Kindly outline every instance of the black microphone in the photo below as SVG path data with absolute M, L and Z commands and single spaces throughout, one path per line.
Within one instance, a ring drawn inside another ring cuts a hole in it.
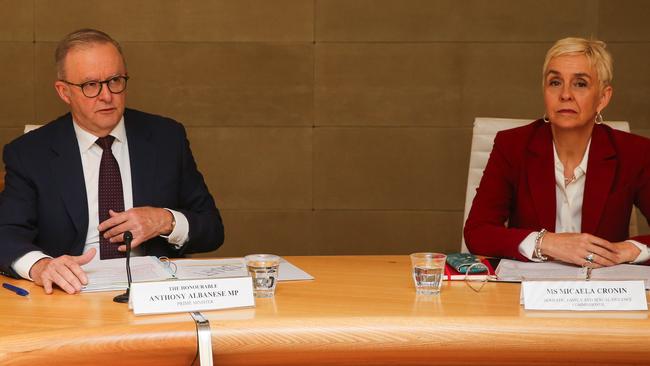
M 124 242 L 126 246 L 126 267 L 128 286 L 125 293 L 120 295 L 115 296 L 113 300 L 114 302 L 123 303 L 128 303 L 129 299 L 130 292 L 130 288 L 132 280 L 130 266 L 131 242 L 133 238 L 131 231 L 127 231 L 123 233 L 124 237 Z

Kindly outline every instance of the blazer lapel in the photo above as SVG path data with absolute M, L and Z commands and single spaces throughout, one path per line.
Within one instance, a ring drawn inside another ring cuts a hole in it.
M 547 123 L 543 123 L 536 128 L 529 142 L 525 164 L 529 189 L 531 194 L 534 207 L 537 213 L 540 226 L 539 229 L 544 228 L 550 231 L 555 231 L 556 202 L 555 185 L 555 173 L 552 143 L 552 135 L 550 127 Z
M 66 208 L 77 231 L 77 237 L 74 244 L 76 247 L 79 243 L 83 243 L 87 234 L 88 224 L 87 197 L 82 164 L 79 149 L 70 114 L 67 114 L 58 129 L 54 133 L 51 148 L 54 153 L 50 163 L 52 177 L 60 192 Z
M 134 207 L 149 205 L 153 204 L 154 200 L 154 194 L 150 187 L 150 183 L 155 181 L 156 154 L 154 146 L 151 140 L 151 131 L 146 128 L 145 124 L 133 119 L 132 115 L 127 110 L 125 113 L 125 127 L 127 135 L 131 169 L 133 200 Z
M 582 232 L 595 234 L 613 183 L 618 163 L 616 157 L 616 152 L 608 135 L 603 126 L 595 125 L 592 134 L 587 169 L 583 200 L 582 215 Z

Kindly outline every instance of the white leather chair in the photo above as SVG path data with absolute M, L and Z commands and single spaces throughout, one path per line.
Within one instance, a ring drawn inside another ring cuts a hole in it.
M 25 134 L 40 127 L 42 127 L 42 125 L 40 125 L 26 124 L 24 130 L 24 134 Z
M 24 132 L 25 133 L 38 128 L 42 126 L 43 125 L 31 125 L 27 124 L 29 125 L 25 125 Z M 4 172 L 1 172 L 2 175 L 0 177 L 0 191 L 3 191 L 4 189 Z
M 463 225 L 466 220 L 468 215 L 485 167 L 492 149 L 494 140 L 496 133 L 502 130 L 518 127 L 532 122 L 532 119 L 518 119 L 492 118 L 476 117 L 474 123 L 471 149 L 464 212 Z M 629 122 L 619 121 L 605 123 L 615 129 L 627 132 L 630 132 Z M 630 236 L 638 235 L 638 230 L 636 210 L 633 210 L 630 222 Z M 462 237 L 461 252 L 468 252 L 463 235 Z

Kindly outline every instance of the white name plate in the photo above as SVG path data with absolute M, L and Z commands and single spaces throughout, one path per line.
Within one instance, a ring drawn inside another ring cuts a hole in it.
M 648 310 L 645 290 L 644 281 L 590 281 L 522 281 L 522 294 L 525 310 L 542 310 L 601 311 L 617 311 Z
M 253 307 L 255 303 L 253 292 L 251 277 L 236 277 L 234 278 L 220 278 L 189 280 L 174 280 L 131 283 L 130 301 L 135 315 L 199 311 L 246 307 Z

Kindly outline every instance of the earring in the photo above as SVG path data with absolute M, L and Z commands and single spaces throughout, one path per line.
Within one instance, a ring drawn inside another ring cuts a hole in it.
M 543 120 L 545 123 L 549 123 L 550 121 L 544 112 L 543 119 Z
M 597 112 L 597 114 L 595 118 L 595 122 L 596 124 L 600 124 L 604 122 L 604 120 L 602 114 L 599 112 Z

